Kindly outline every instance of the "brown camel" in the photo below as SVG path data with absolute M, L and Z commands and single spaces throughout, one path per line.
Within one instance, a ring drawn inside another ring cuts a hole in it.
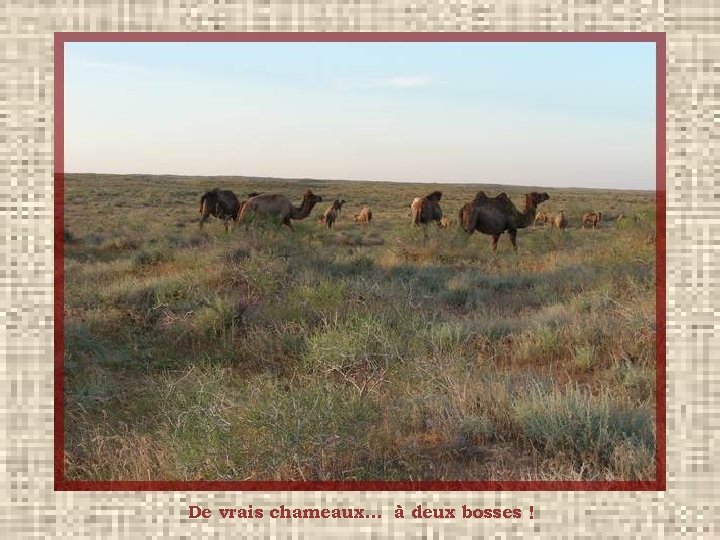
M 590 225 L 594 229 L 596 229 L 602 218 L 602 212 L 596 213 L 587 213 L 583 215 L 582 220 L 582 228 L 585 228 L 586 224 Z
M 567 229 L 568 223 L 567 219 L 564 214 L 564 210 L 560 210 L 559 214 L 556 215 L 553 221 L 553 226 L 564 231 Z
M 417 203 L 418 205 L 422 199 L 422 197 L 415 197 L 413 200 L 413 201 L 410 206 L 410 209 L 407 215 L 410 216 L 412 215 L 413 209 Z
M 355 215 L 355 221 L 361 224 L 368 225 L 372 219 L 372 212 L 370 207 L 363 207 L 359 214 Z
M 300 208 L 294 207 L 288 198 L 282 195 L 276 194 L 265 194 L 252 197 L 244 204 L 239 216 L 238 221 L 243 222 L 251 215 L 259 217 L 273 218 L 277 219 L 282 223 L 292 229 L 292 225 L 290 220 L 301 220 L 306 218 L 317 203 L 322 201 L 322 197 L 313 194 L 309 189 L 304 195 Z
M 324 224 L 329 228 L 331 228 L 336 220 L 339 213 L 345 201 L 340 201 L 335 199 L 332 204 L 324 213 L 319 219 L 319 223 Z
M 439 191 L 435 191 L 421 198 L 415 198 L 411 206 L 411 221 L 413 225 L 423 225 L 435 220 L 439 224 L 442 217 L 442 211 L 439 203 L 443 194 Z
M 534 222 L 538 205 L 549 199 L 549 195 L 545 193 L 532 192 L 525 195 L 526 200 L 524 212 L 520 213 L 505 192 L 493 198 L 489 197 L 482 191 L 476 195 L 474 200 L 467 203 L 460 211 L 461 225 L 468 234 L 478 231 L 492 236 L 492 249 L 496 251 L 498 240 L 503 232 L 508 232 L 514 250 L 517 251 L 516 235 L 518 229 L 527 227 Z
M 238 215 L 235 221 L 237 222 L 239 218 L 239 216 L 248 200 L 253 197 L 260 195 L 261 193 L 257 192 L 253 192 L 247 195 L 248 198 L 239 202 Z

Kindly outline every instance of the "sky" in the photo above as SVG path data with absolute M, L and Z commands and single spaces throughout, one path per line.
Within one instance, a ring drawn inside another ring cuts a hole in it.
M 413 182 L 484 183 L 538 186 L 655 189 L 655 45 L 651 43 L 70 43 L 65 44 L 65 172 L 251 176 Z

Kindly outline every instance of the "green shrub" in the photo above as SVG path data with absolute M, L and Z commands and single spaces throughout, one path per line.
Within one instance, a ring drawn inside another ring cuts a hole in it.
M 242 315 L 244 310 L 242 305 L 220 297 L 213 297 L 208 300 L 206 305 L 198 309 L 194 315 L 194 326 L 200 334 L 210 337 L 217 337 L 222 336 L 233 337 L 236 328 L 242 323 Z
M 651 409 L 634 407 L 624 401 L 615 401 L 607 393 L 595 396 L 571 386 L 564 392 L 536 387 L 516 396 L 512 406 L 513 417 L 522 436 L 547 453 L 564 452 L 577 463 L 586 462 L 596 466 L 605 467 L 611 464 L 614 450 L 624 442 L 645 447 L 648 452 L 654 452 L 654 429 Z
M 300 387 L 292 386 L 266 378 L 256 378 L 249 388 L 254 388 L 247 397 L 247 410 L 240 421 L 241 436 L 233 453 L 238 461 L 244 462 L 262 478 L 274 478 L 278 471 L 284 471 L 283 478 L 294 478 L 302 475 L 307 479 L 336 479 L 361 471 L 370 454 L 370 434 L 379 417 L 377 407 L 344 387 L 320 381 L 312 381 Z
M 346 320 L 329 323 L 312 335 L 308 341 L 308 349 L 304 361 L 312 370 L 329 371 L 335 369 L 343 373 L 352 372 L 362 368 L 374 370 L 388 368 L 397 362 L 402 362 L 405 348 L 404 340 L 379 318 L 369 314 L 352 315 Z
M 144 267 L 149 266 L 163 262 L 167 262 L 173 260 L 173 254 L 169 248 L 161 246 L 142 249 L 134 254 L 131 259 L 134 266 L 139 267 Z
M 477 416 L 469 416 L 462 419 L 461 432 L 461 437 L 469 443 L 478 446 L 495 440 L 497 436 L 497 430 L 493 423 L 485 417 Z
M 578 346 L 574 349 L 573 362 L 578 369 L 582 371 L 590 371 L 594 367 L 596 360 L 595 348 L 592 345 Z

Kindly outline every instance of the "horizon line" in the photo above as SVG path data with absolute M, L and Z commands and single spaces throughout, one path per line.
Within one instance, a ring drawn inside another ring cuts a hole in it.
M 557 186 L 530 184 L 512 184 L 488 181 L 468 182 L 449 182 L 417 180 L 413 181 L 397 180 L 371 180 L 340 178 L 288 177 L 238 174 L 208 174 L 204 175 L 172 173 L 113 173 L 91 172 L 62 172 L 63 175 L 129 176 L 176 177 L 201 179 L 206 178 L 274 180 L 283 181 L 304 181 L 370 183 L 395 184 L 426 184 L 464 186 L 501 186 L 519 188 L 566 189 L 582 189 L 604 191 L 629 191 L 658 192 L 657 188 L 629 188 L 582 186 Z

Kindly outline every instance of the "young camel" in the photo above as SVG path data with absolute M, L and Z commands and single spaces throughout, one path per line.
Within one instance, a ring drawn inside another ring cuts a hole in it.
M 345 201 L 340 201 L 336 199 L 332 204 L 323 214 L 319 219 L 319 223 L 324 224 L 329 228 L 332 228 L 342 207 Z
M 372 212 L 370 208 L 366 206 L 362 208 L 359 214 L 355 215 L 355 222 L 361 224 L 368 225 L 372 219 Z
M 543 225 L 543 227 L 547 227 L 551 220 L 551 214 L 545 212 L 541 212 L 537 214 L 537 215 L 534 222 L 534 226 L 537 227 L 538 223 Z
M 583 215 L 582 220 L 582 228 L 585 228 L 586 224 L 590 225 L 594 229 L 596 229 L 600 222 L 602 218 L 602 212 L 596 213 L 587 213 Z

